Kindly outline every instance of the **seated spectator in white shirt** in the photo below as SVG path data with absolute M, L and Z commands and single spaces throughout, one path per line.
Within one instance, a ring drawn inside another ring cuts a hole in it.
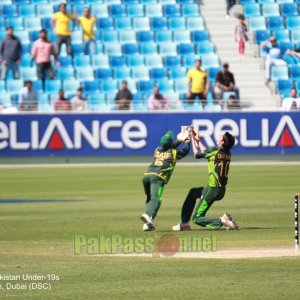
M 87 102 L 85 98 L 83 96 L 83 90 L 82 88 L 78 88 L 77 91 L 76 96 L 74 96 L 71 100 L 71 104 L 73 112 L 74 111 L 86 111 L 87 109 Z
M 164 110 L 168 109 L 169 105 L 169 101 L 167 97 L 159 92 L 159 89 L 156 85 L 153 89 L 153 95 L 150 96 L 148 100 L 148 103 L 150 110 Z
M 300 98 L 297 97 L 297 94 L 296 89 L 292 88 L 290 92 L 290 97 L 287 97 L 283 99 L 282 104 L 282 109 L 285 111 L 289 111 L 295 109 L 300 109 Z
M 24 86 L 19 96 L 19 110 L 22 111 L 37 111 L 38 107 L 38 93 L 32 86 L 32 82 L 30 81 L 25 81 Z

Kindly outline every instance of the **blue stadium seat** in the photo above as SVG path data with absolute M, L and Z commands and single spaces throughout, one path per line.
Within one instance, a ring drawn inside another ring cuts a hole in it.
M 29 34 L 28 31 L 24 30 L 26 31 L 14 31 L 14 35 L 18 37 L 20 40 L 22 44 L 30 44 Z
M 96 70 L 96 78 L 99 79 L 104 80 L 108 79 L 112 79 L 112 69 L 110 68 L 100 68 Z
M 178 54 L 180 55 L 187 56 L 185 55 L 190 55 L 195 53 L 194 45 L 192 44 L 179 44 L 178 47 Z
M 115 68 L 113 74 L 114 72 L 114 78 L 118 80 L 125 80 L 125 79 L 127 80 L 131 78 L 131 72 L 130 68 L 123 66 L 124 67 L 119 67 Z
M 291 34 L 291 41 L 294 43 L 300 43 L 300 29 L 295 29 L 290 32 Z
M 42 92 L 43 92 L 43 85 L 42 80 L 34 80 L 32 83 L 33 88 L 37 90 L 39 93 Z
M 52 30 L 51 23 L 51 17 L 46 17 L 48 18 L 42 17 L 42 27 L 47 30 Z
M 278 29 L 280 30 L 275 30 L 273 33 L 274 37 L 276 38 L 277 42 L 282 41 L 289 42 L 290 40 L 289 30 L 283 29 Z M 300 21 L 300 19 L 298 20 Z M 300 24 L 300 22 L 298 23 Z
M 297 16 L 298 14 L 298 8 L 296 3 L 283 3 L 281 7 L 282 15 L 283 17 L 292 16 Z
M 151 42 L 153 41 L 153 37 L 154 35 L 152 31 L 139 31 L 141 32 L 137 32 L 137 40 L 139 43 L 143 43 L 147 42 L 145 43 Z
M 145 6 L 145 14 L 146 16 L 151 18 L 154 17 L 161 17 L 163 15 L 162 12 L 162 5 L 158 3 L 151 3 Z
M 187 67 L 188 68 L 193 68 L 195 63 L 196 58 L 197 59 L 200 59 L 200 56 L 198 55 L 186 55 L 188 56 L 183 56 L 183 65 Z
M 127 13 L 129 17 L 144 17 L 144 6 L 141 4 L 129 4 L 131 5 L 127 5 Z
M 274 81 L 278 81 L 280 79 L 289 79 L 288 71 L 288 67 L 286 66 L 272 66 L 271 71 L 271 80 Z M 300 71 L 299 74 L 300 76 Z
M 25 28 L 29 31 L 38 31 L 42 29 L 41 25 L 41 21 L 39 17 L 36 17 L 32 18 L 25 18 L 24 22 Z
M 38 79 L 37 76 L 36 68 L 34 67 L 23 67 L 20 69 L 21 77 L 25 82 L 25 80 L 29 80 L 34 81 Z
M 51 4 L 40 4 L 36 6 L 37 15 L 41 18 L 51 18 L 53 15 L 53 5 Z
M 150 30 L 150 22 L 148 17 L 135 17 L 137 18 L 133 18 L 133 28 L 137 31 L 145 31 Z
M 287 25 L 287 29 L 288 29 L 292 30 L 290 29 L 300 28 L 300 16 L 291 16 L 286 18 Z
M 126 58 L 123 56 L 111 56 L 110 59 L 110 66 L 114 68 L 115 67 L 121 67 L 126 66 Z
M 280 16 L 279 5 L 276 3 L 267 3 L 262 5 L 262 15 L 266 17 L 275 16 Z
M 30 4 L 31 2 L 31 0 L 14 0 L 14 3 L 19 5 L 20 4 Z
M 151 19 L 151 28 L 154 30 L 166 30 L 167 28 L 167 19 L 164 17 L 155 17 Z
M 213 85 L 216 81 L 216 77 L 220 70 L 222 70 L 218 67 L 215 67 L 213 68 L 209 68 L 208 71 L 208 76 L 209 80 Z
M 291 66 L 290 71 L 290 76 L 292 80 L 300 80 L 300 66 Z M 280 78 L 277 79 L 289 79 L 287 75 L 287 78 L 283 78 L 283 76 Z M 273 68 L 272 69 L 273 71 Z
M 0 30 L 5 30 L 5 19 L 4 18 L 0 18 Z
M 94 80 L 94 72 L 92 68 L 92 67 L 88 66 L 90 67 L 80 67 L 76 68 L 76 76 L 78 80 L 83 81 L 90 81 Z
M 124 2 L 123 0 L 124 4 L 138 4 L 139 2 L 139 0 L 124 0 Z
M 85 2 L 85 0 L 68 0 L 68 1 L 71 5 L 76 4 L 84 4 Z
M 180 9 L 180 5 L 178 4 L 166 4 L 168 5 L 164 5 L 164 16 L 171 18 L 176 17 L 180 17 L 181 15 Z
M 192 31 L 199 30 L 203 30 L 205 29 L 204 22 L 202 17 L 190 17 L 192 18 L 187 18 L 187 28 Z
M 30 53 L 31 49 L 31 48 L 30 44 L 26 45 L 27 44 L 22 44 L 22 54 L 29 53 Z
M 269 30 L 284 29 L 284 21 L 282 17 L 280 16 L 273 16 L 275 17 L 271 17 L 267 19 L 267 25 Z
M 144 57 L 141 55 L 132 55 L 127 58 L 127 60 L 128 66 L 131 67 L 144 66 Z
M 201 31 L 196 31 L 192 32 L 192 41 L 195 43 L 203 42 L 209 40 L 209 35 L 207 30 L 203 30 Z
M 151 79 L 152 79 L 156 80 L 165 78 L 165 80 L 168 76 L 167 75 L 167 69 L 165 68 L 152 68 L 154 69 L 150 70 L 150 75 Z
M 162 58 L 160 55 L 156 54 L 151 54 L 153 55 L 147 55 L 145 58 L 145 65 L 151 68 L 159 67 L 163 67 Z
M 158 44 L 163 43 L 172 42 L 173 40 L 172 36 L 172 32 L 168 30 L 164 30 L 160 31 L 157 31 L 155 36 L 157 37 L 155 39 Z
M 287 42 L 281 41 L 278 43 L 280 48 L 282 52 L 283 53 L 284 53 L 288 50 L 294 50 L 294 43 L 290 42 Z
M 113 23 L 113 19 L 111 18 L 101 18 L 97 20 L 97 27 L 101 30 L 113 30 L 114 28 Z
M 44 4 L 48 3 L 48 0 L 32 0 L 31 2 L 34 4 Z
M 114 55 L 115 56 L 121 56 L 122 54 L 122 49 L 120 44 L 118 43 L 107 43 L 105 46 L 105 53 L 110 56 Z
M 205 70 L 209 69 L 210 68 L 215 68 L 220 66 L 218 55 L 214 54 L 207 54 L 202 56 L 202 65 Z
M 120 17 L 115 19 L 115 24 L 116 30 L 125 30 L 132 29 L 131 20 L 129 17 Z
M 163 79 L 161 79 L 157 81 L 157 85 L 159 88 L 160 92 L 167 94 L 169 94 L 169 93 L 174 91 L 174 84 L 173 80 Z
M 58 79 L 63 80 L 75 79 L 74 72 L 74 70 L 72 66 L 62 67 L 61 65 L 58 69 L 57 73 Z
M 197 52 L 199 55 L 210 54 L 210 53 L 214 53 L 215 48 L 213 43 L 208 41 L 204 41 L 206 42 L 200 43 L 197 45 Z
M 3 5 L 2 9 L 2 13 L 3 17 L 7 17 L 9 18 L 13 17 L 17 17 L 18 15 L 17 5 Z
M 61 88 L 61 80 L 46 80 L 45 83 L 45 92 L 48 93 L 54 93 L 52 92 L 58 93 L 58 92 Z
M 187 83 L 186 78 L 181 78 L 183 79 L 179 79 L 175 81 L 175 91 L 180 94 L 182 94 L 187 92 Z
M 31 31 L 29 34 L 31 44 L 32 43 L 34 43 L 38 38 L 39 40 L 40 35 L 40 31 Z
M 12 105 L 11 99 L 11 95 L 7 94 L 0 94 L 0 105 L 1 105 L 5 107 L 11 107 Z
M 87 93 L 95 92 L 99 91 L 99 81 L 97 80 L 93 80 L 95 81 L 84 81 L 82 85 L 83 85 L 83 90 Z
M 178 66 L 176 67 L 170 68 L 170 78 L 174 80 L 181 79 L 186 77 L 186 74 L 187 72 L 185 67 Z
M 77 56 L 75 55 L 83 54 L 83 50 L 82 45 L 78 44 L 72 44 L 71 47 L 72 47 L 72 51 L 73 55 Z
M 103 31 L 101 35 L 101 39 L 102 43 L 117 43 L 119 42 L 119 38 L 118 33 L 117 31 Z
M 253 17 L 249 18 L 249 29 L 252 31 L 263 30 L 267 29 L 266 26 L 265 17 L 259 16 L 257 17 Z
M 177 44 L 172 42 L 164 42 L 159 45 L 159 51 L 161 56 L 170 56 L 177 55 Z
M 93 16 L 94 15 L 98 18 L 107 18 L 109 14 L 108 13 L 108 8 L 106 4 L 98 3 L 94 3 L 96 4 L 92 4 L 91 8 L 91 12 Z
M 0 94 L 5 94 L 6 92 L 6 84 L 5 80 L 0 80 Z
M 186 30 L 176 30 L 178 31 L 174 31 L 173 36 L 174 41 L 178 43 L 190 43 L 191 40 L 190 31 Z
M 125 5 L 111 5 L 109 11 L 110 9 L 110 16 L 115 17 L 113 18 L 120 17 L 125 17 L 126 15 L 126 9 Z
M 293 81 L 291 79 L 287 79 L 285 80 L 278 80 L 277 83 L 277 92 L 280 94 L 284 94 L 288 92 L 288 94 L 293 87 Z
M 140 45 L 140 53 L 144 55 L 149 55 L 158 53 L 157 52 L 157 47 L 156 43 L 152 42 L 148 42 L 150 43 L 144 43 Z
M 117 93 L 118 89 L 117 88 L 117 81 L 113 80 L 105 80 L 100 83 L 101 87 L 101 90 L 106 93 Z
M 24 17 L 29 17 L 27 18 L 34 17 L 36 16 L 35 7 L 34 5 L 22 4 L 24 5 L 19 5 L 18 9 L 19 15 L 19 16 Z
M 133 44 L 125 44 L 122 46 L 123 50 L 123 55 L 134 55 L 139 53 L 139 48 L 137 44 L 135 43 L 131 43 Z
M 121 30 L 119 36 L 120 34 L 120 42 L 123 43 L 136 43 L 136 32 L 133 30 Z
M 32 65 L 32 56 L 28 53 L 24 54 L 23 54 L 21 58 L 21 62 L 20 63 L 21 67 L 31 67 Z
M 146 92 L 151 93 L 152 91 L 154 86 L 154 82 L 151 80 L 141 80 L 137 82 L 137 86 L 139 91 L 141 92 L 148 93 Z
M 66 95 L 75 95 L 77 90 L 80 86 L 80 82 L 79 80 L 69 79 L 65 79 L 62 84 Z
M 165 57 L 165 61 L 164 63 L 166 67 L 170 68 L 177 67 L 181 66 L 181 60 L 179 56 L 167 56 Z
M 194 3 L 187 3 L 182 5 L 182 15 L 186 17 L 195 17 L 199 16 L 199 5 Z
M 73 5 L 72 8 L 73 14 L 78 17 L 82 17 L 83 16 L 83 12 L 84 8 L 87 8 L 85 7 L 90 8 L 85 4 L 80 3 L 80 4 Z M 77 23 L 74 25 L 77 27 L 79 27 Z
M 132 76 L 134 79 L 141 80 L 148 80 L 149 78 L 149 71 L 147 67 L 143 66 L 137 66 L 132 68 Z
M 186 21 L 185 17 L 173 17 L 169 19 L 169 26 L 171 30 L 186 29 Z
M 7 28 L 8 27 L 13 27 L 15 31 L 16 30 L 22 30 L 24 29 L 23 18 L 21 17 L 14 17 L 12 18 L 7 18 L 5 23 L 6 23 Z
M 257 16 L 261 16 L 260 5 L 256 3 L 249 3 L 244 5 L 244 14 L 246 18 Z
M 90 64 L 90 56 L 82 54 L 83 55 L 78 55 L 74 57 L 74 64 L 75 68 L 79 67 L 83 67 L 90 66 L 91 62 Z
M 255 43 L 259 44 L 259 45 L 263 42 L 270 38 L 271 34 L 272 33 L 268 30 L 259 30 L 257 31 L 256 31 L 254 35 Z
M 258 0 L 259 5 L 260 4 L 269 3 L 274 3 L 277 1 L 273 0 Z

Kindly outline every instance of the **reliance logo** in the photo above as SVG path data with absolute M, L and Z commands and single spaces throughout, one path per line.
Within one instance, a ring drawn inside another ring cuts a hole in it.
M 30 138 L 25 141 L 20 142 L 18 135 L 18 123 L 15 121 L 10 121 L 8 125 L 0 121 L 0 151 L 9 147 L 14 150 L 39 150 L 50 149 L 54 150 L 67 149 L 81 149 L 84 141 L 85 141 L 94 149 L 98 149 L 102 146 L 107 149 L 121 149 L 125 146 L 131 149 L 140 149 L 146 146 L 147 129 L 144 123 L 138 120 L 132 120 L 125 122 L 118 120 L 111 120 L 101 123 L 97 120 L 93 120 L 91 123 L 91 129 L 89 129 L 79 120 L 74 121 L 72 130 L 73 132 L 72 137 L 68 132 L 65 126 L 60 118 L 54 117 L 56 118 L 51 119 L 45 131 L 40 133 L 39 121 L 31 121 L 30 126 Z M 109 132 L 114 129 L 119 129 L 121 136 L 121 140 L 109 140 Z
M 289 147 L 300 146 L 300 134 L 295 124 L 290 116 L 286 115 L 282 116 L 275 129 L 270 132 L 269 119 L 265 118 L 261 119 L 260 130 L 256 135 L 261 137 L 258 139 L 248 139 L 248 130 L 249 126 L 247 119 L 240 119 L 239 122 L 231 119 L 222 119 L 214 124 L 211 120 L 205 119 L 201 119 L 193 120 L 193 125 L 196 131 L 200 129 L 201 136 L 209 147 L 215 146 L 215 141 L 227 131 L 231 133 L 234 136 L 238 138 L 236 144 L 240 144 L 241 146 L 246 148 L 267 147 L 274 147 L 278 146 L 283 147 Z

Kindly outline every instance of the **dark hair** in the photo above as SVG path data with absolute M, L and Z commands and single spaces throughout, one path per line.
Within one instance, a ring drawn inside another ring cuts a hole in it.
M 235 142 L 235 138 L 228 132 L 226 132 L 223 136 L 223 142 L 224 140 L 223 147 L 229 150 L 230 149 L 234 146 Z
M 24 81 L 24 86 L 26 86 L 28 84 L 32 84 L 32 81 L 31 80 L 28 80 Z
M 7 26 L 6 29 L 6 31 L 10 29 L 12 30 L 15 29 L 11 26 Z
M 229 64 L 228 63 L 224 63 L 223 66 L 223 68 L 227 68 L 228 69 L 229 68 Z
M 245 16 L 242 14 L 240 14 L 238 18 L 241 20 L 245 20 Z
M 126 80 L 124 80 L 123 79 L 122 84 L 126 84 L 127 85 L 128 84 Z
M 234 95 L 230 95 L 229 99 L 232 100 L 236 100 L 236 96 Z
M 64 93 L 64 91 L 65 90 L 61 89 L 60 88 L 59 93 Z
M 79 91 L 83 92 L 83 87 L 82 89 L 81 87 L 76 90 Z
M 63 6 L 66 7 L 66 3 L 60 3 L 59 7 Z
M 201 59 L 197 59 L 196 58 L 195 63 L 198 62 L 201 64 L 202 64 L 202 60 Z
M 49 32 L 45 29 L 41 29 L 40 32 L 40 33 L 44 33 L 47 34 Z

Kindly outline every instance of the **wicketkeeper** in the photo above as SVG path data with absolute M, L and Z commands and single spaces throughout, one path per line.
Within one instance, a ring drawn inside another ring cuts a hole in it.
M 146 173 L 144 174 L 143 181 L 144 190 L 147 197 L 146 202 L 146 211 L 141 215 L 141 219 L 144 223 L 143 228 L 144 231 L 150 231 L 155 229 L 154 219 L 156 216 L 161 204 L 164 187 L 169 181 L 176 165 L 176 161 L 183 158 L 188 154 L 190 147 L 189 135 L 187 132 L 184 134 L 179 134 L 176 141 L 174 141 L 174 134 L 172 131 L 168 131 L 160 140 L 160 145 L 155 149 L 154 156 L 154 161 L 149 166 Z M 177 147 L 183 142 L 185 142 L 185 146 L 181 150 L 177 150 Z
M 231 159 L 231 154 L 230 149 L 234 146 L 235 138 L 230 133 L 226 132 L 218 141 L 218 147 L 207 149 L 200 141 L 199 135 L 193 132 L 190 136 L 195 159 L 207 158 L 208 162 L 209 179 L 207 187 L 199 187 L 190 189 L 182 208 L 181 215 L 181 222 L 171 228 L 175 231 L 191 230 L 191 227 L 189 222 L 195 207 L 197 198 L 201 198 L 196 208 L 192 219 L 194 223 L 203 227 L 214 229 L 218 229 L 223 226 L 229 229 L 235 230 L 239 229 L 239 226 L 227 212 L 222 217 L 216 218 L 207 217 L 206 214 L 215 201 L 223 199 L 226 190 L 226 186 L 228 179 L 229 170 Z M 197 150 L 199 146 L 200 152 Z

